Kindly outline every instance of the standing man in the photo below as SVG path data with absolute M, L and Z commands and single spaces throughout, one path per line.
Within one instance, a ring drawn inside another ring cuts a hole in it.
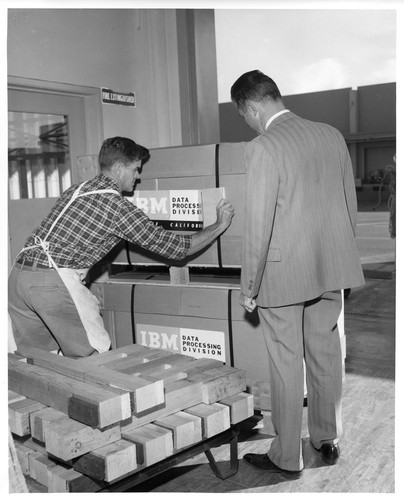
M 273 80 L 256 69 L 242 75 L 231 87 L 231 97 L 241 117 L 259 136 L 246 144 L 246 232 L 243 250 L 240 304 L 250 313 L 257 307 L 270 361 L 271 413 L 276 435 L 267 454 L 246 454 L 243 459 L 251 466 L 292 479 L 298 478 L 303 468 L 301 437 L 302 407 L 304 392 L 304 360 L 306 364 L 308 423 L 311 443 L 327 464 L 335 464 L 340 454 L 338 443 L 341 432 L 342 358 L 337 322 L 341 310 L 341 289 L 364 285 L 364 279 L 355 240 L 355 230 L 357 210 L 354 180 L 350 157 L 342 135 L 330 125 L 305 120 L 285 109 L 279 89 Z
M 104 327 L 99 311 L 99 303 L 83 283 L 89 268 L 102 259 L 122 238 L 167 258 L 181 260 L 199 251 L 212 242 L 231 225 L 234 210 L 227 200 L 222 199 L 217 206 L 217 222 L 199 232 L 191 235 L 174 234 L 154 224 L 145 214 L 121 194 L 133 190 L 143 164 L 149 160 L 149 151 L 128 138 L 114 137 L 105 140 L 99 154 L 100 175 L 78 186 L 72 186 L 63 193 L 50 213 L 26 240 L 24 247 L 17 257 L 9 277 L 9 312 L 13 326 L 13 331 L 17 348 L 34 346 L 46 350 L 59 350 L 67 357 L 81 357 L 109 350 L 110 338 Z

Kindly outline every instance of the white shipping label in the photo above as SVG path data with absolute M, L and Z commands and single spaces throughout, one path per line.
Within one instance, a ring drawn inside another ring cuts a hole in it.
M 196 358 L 207 358 L 219 360 L 225 363 L 225 332 L 176 327 L 136 324 L 136 342 L 147 347 L 164 349 L 190 356 Z

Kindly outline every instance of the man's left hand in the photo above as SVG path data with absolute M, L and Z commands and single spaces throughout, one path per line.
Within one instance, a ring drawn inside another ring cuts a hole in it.
M 246 311 L 250 313 L 254 311 L 257 305 L 255 299 L 254 299 L 243 294 L 240 294 L 240 299 L 239 301 L 242 306 Z

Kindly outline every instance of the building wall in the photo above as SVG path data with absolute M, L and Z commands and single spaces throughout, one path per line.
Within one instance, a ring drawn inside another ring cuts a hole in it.
M 120 106 L 103 105 L 104 136 L 117 135 L 129 135 L 137 137 L 140 143 L 146 141 L 147 120 L 144 93 L 145 86 L 140 75 L 144 72 L 144 64 L 136 49 L 143 42 L 135 28 L 138 21 L 135 13 L 130 10 L 103 10 L 55 9 L 24 9 L 11 11 L 9 16 L 8 39 L 8 74 L 13 76 L 94 87 L 105 87 L 124 92 L 136 91 L 138 102 L 136 109 Z
M 216 60 L 214 36 L 207 37 L 203 35 L 214 27 L 214 13 L 211 9 L 181 11 L 174 9 L 9 9 L 8 22 L 8 76 L 98 88 L 105 87 L 120 92 L 136 92 L 136 108 L 103 104 L 102 111 L 104 137 L 119 135 L 129 136 L 148 147 L 162 147 L 193 142 L 219 142 L 218 106 L 212 107 L 210 100 L 217 95 L 215 68 Z M 193 64 L 202 58 L 208 67 L 209 79 L 193 70 Z M 214 92 L 209 92 L 214 78 L 215 83 Z M 190 89 L 184 99 L 184 87 Z M 189 134 L 190 128 L 195 133 Z
M 389 132 L 396 131 L 396 83 L 388 83 L 386 84 L 373 85 L 358 87 L 358 107 L 359 111 L 358 122 L 358 132 Z

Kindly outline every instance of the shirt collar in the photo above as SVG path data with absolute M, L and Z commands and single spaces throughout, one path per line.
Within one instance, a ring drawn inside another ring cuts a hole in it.
M 285 113 L 291 111 L 287 109 L 285 109 L 278 112 L 272 116 L 270 117 L 265 126 L 265 131 L 266 131 L 271 123 L 279 116 Z

